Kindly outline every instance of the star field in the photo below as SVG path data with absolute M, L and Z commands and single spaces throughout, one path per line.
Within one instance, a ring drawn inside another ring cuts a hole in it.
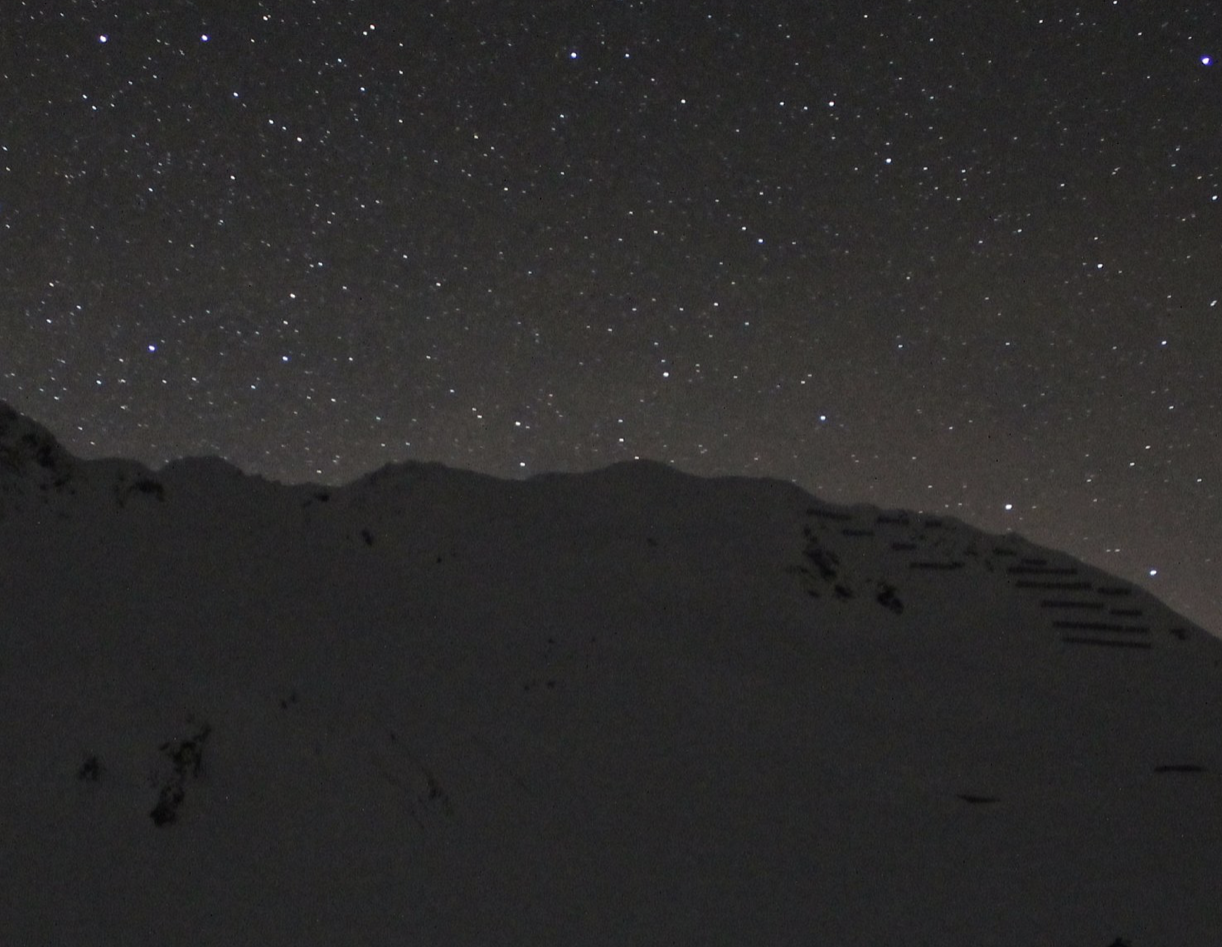
M 595 467 L 640 455 L 691 471 L 789 478 L 825 498 L 948 512 L 989 530 L 1014 529 L 1138 581 L 1214 632 L 1222 634 L 1222 304 L 1222 8 L 1207 2 L 824 3 L 466 2 L 192 5 L 12 2 L 0 38 L 0 397 L 48 426 L 79 456 L 126 455 L 156 466 L 177 455 L 218 454 L 271 479 L 345 481 L 393 460 L 433 460 L 507 476 Z

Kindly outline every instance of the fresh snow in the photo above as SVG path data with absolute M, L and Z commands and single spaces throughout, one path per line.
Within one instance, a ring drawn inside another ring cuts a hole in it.
M 78 461 L 37 424 L 0 406 L 0 944 L 22 945 L 665 945 L 1210 946 L 1222 940 L 1222 644 L 1134 586 L 1015 535 L 989 536 L 952 519 L 828 504 L 777 480 L 696 478 L 649 461 L 510 482 L 435 465 L 393 465 L 340 488 L 270 484 L 216 459 L 184 459 L 155 472 L 129 461 Z

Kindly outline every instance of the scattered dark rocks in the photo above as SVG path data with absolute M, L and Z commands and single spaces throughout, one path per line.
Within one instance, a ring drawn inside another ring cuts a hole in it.
M 77 772 L 77 778 L 86 782 L 96 782 L 100 779 L 101 771 L 101 766 L 97 755 L 90 755 L 85 760 Z
M 211 731 L 211 726 L 206 723 L 195 733 L 187 739 L 168 741 L 160 746 L 160 750 L 172 762 L 173 772 L 160 788 L 156 806 L 149 813 L 156 827 L 164 827 L 176 821 L 178 810 L 185 798 L 185 784 L 188 778 L 195 778 L 201 773 L 203 746 Z

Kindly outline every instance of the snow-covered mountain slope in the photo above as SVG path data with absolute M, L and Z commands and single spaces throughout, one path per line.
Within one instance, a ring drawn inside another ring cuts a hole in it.
M 216 460 L 182 460 L 155 472 L 126 461 L 80 462 L 36 424 L 0 407 L 0 942 L 25 945 L 908 944 L 1168 947 L 1222 942 L 1222 644 L 1141 591 L 1051 549 L 910 513 L 828 505 L 780 481 L 695 478 L 646 461 L 513 483 L 433 465 L 396 465 L 339 489 L 269 484 Z

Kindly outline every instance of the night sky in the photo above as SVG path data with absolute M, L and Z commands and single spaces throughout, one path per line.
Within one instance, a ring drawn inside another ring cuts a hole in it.
M 1144 584 L 1184 613 L 1222 634 L 1222 6 L 1213 0 L 778 2 L 591 0 L 223 3 L 7 2 L 0 42 L 0 397 L 52 429 L 78 456 L 131 456 L 156 467 L 177 455 L 217 454 L 274 480 L 344 482 L 391 461 L 430 460 L 507 476 L 597 467 L 641 455 L 694 471 L 789 478 L 826 499 L 945 512 L 995 532 L 1011 528 Z

